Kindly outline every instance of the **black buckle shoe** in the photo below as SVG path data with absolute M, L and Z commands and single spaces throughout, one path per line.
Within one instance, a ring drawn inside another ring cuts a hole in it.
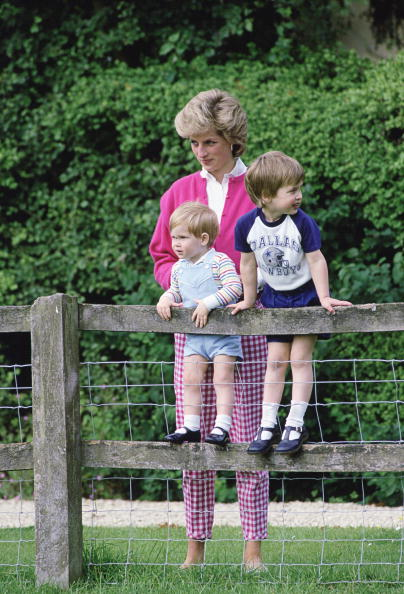
M 289 454 L 293 454 L 299 451 L 302 447 L 303 443 L 307 441 L 309 437 L 309 433 L 304 425 L 300 427 L 285 426 L 284 431 L 282 435 L 282 439 L 276 449 L 275 448 L 276 453 Z M 292 430 L 300 434 L 297 439 L 290 439 L 290 434 Z
M 211 433 L 206 436 L 205 441 L 207 443 L 215 445 L 223 446 L 230 442 L 229 433 L 225 430 L 220 427 L 214 427 L 214 429 L 221 429 L 219 430 L 223 433 L 217 434 Z
M 164 437 L 164 440 L 176 444 L 181 444 L 184 442 L 201 442 L 201 435 L 200 430 L 193 431 L 184 426 L 185 430 L 186 428 L 186 433 L 176 431 L 176 432 L 169 434 Z
M 254 439 L 250 444 L 247 450 L 247 453 L 252 454 L 265 454 L 270 450 L 272 445 L 279 443 L 281 436 L 279 428 L 276 426 L 272 428 L 260 427 Z M 270 439 L 262 439 L 261 436 L 263 431 L 269 431 L 273 434 Z

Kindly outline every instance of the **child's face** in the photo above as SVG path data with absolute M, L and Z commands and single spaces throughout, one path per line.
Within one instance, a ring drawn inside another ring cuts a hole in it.
M 178 225 L 171 230 L 172 246 L 173 250 L 179 259 L 184 258 L 193 262 L 194 263 L 198 261 L 209 249 L 208 245 L 209 237 L 207 233 L 203 233 L 201 237 L 197 237 L 189 232 L 188 228 L 184 225 Z
M 279 188 L 275 196 L 271 198 L 262 197 L 263 208 L 264 214 L 270 219 L 275 220 L 285 214 L 291 215 L 296 214 L 302 202 L 302 183 L 296 184 L 298 185 L 283 186 Z

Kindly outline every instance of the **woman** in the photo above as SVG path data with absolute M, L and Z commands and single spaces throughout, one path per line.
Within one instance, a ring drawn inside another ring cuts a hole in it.
M 150 245 L 150 252 L 154 262 L 154 272 L 157 282 L 166 290 L 170 284 L 171 269 L 177 259 L 171 247 L 169 220 L 171 213 L 183 202 L 197 200 L 206 204 L 216 212 L 220 223 L 220 233 L 214 244 L 215 250 L 227 253 L 236 264 L 239 272 L 240 253 L 234 249 L 234 228 L 238 217 L 255 208 L 244 187 L 244 178 L 246 167 L 239 157 L 244 152 L 247 136 L 247 116 L 237 100 L 226 92 L 216 89 L 200 92 L 175 117 L 175 127 L 179 135 L 190 140 L 192 150 L 202 169 L 175 182 L 161 198 L 161 212 Z M 238 377 L 232 427 L 230 437 L 232 442 L 248 442 L 252 440 L 260 419 L 262 391 L 267 353 L 266 337 L 244 336 L 242 340 L 244 362 L 235 370 Z M 214 471 L 183 471 L 183 486 L 188 542 L 187 556 L 181 568 L 185 569 L 204 561 L 204 542 L 211 538 L 214 510 Z M 256 472 L 236 472 L 236 479 L 242 528 L 245 541 L 244 560 L 246 569 L 258 569 L 263 567 L 261 557 L 261 541 L 267 537 L 268 485 L 268 475 L 266 471 Z M 174 380 L 176 391 L 177 427 L 183 427 L 183 365 L 184 335 L 175 335 L 175 361 Z M 203 402 L 203 419 L 201 425 L 201 440 L 212 430 L 215 418 L 215 404 L 216 398 L 211 378 L 207 377 L 202 396 Z

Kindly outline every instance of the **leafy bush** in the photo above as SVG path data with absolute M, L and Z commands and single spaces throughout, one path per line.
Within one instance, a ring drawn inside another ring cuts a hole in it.
M 94 11 L 87 2 L 77 2 L 71 10 L 64 1 L 56 3 L 60 11 L 36 1 L 29 9 L 16 1 L 3 2 L 0 8 L 1 119 L 0 184 L 2 190 L 0 268 L 0 298 L 3 305 L 31 304 L 38 296 L 64 291 L 90 303 L 155 304 L 161 292 L 154 280 L 147 246 L 159 212 L 159 197 L 176 178 L 196 169 L 188 143 L 178 138 L 172 125 L 176 113 L 196 92 L 213 87 L 224 88 L 238 96 L 249 115 L 250 139 L 245 159 L 247 163 L 265 150 L 280 149 L 299 159 L 306 169 L 305 208 L 321 225 L 334 295 L 357 302 L 401 301 L 403 281 L 402 181 L 403 157 L 399 142 L 402 126 L 402 74 L 404 54 L 376 65 L 345 51 L 327 48 L 309 38 L 298 48 L 297 34 L 314 4 L 294 3 L 296 18 L 291 26 L 289 2 L 273 4 L 272 42 L 251 45 L 265 3 L 257 2 L 214 3 L 218 35 L 200 52 L 211 32 L 201 27 L 191 52 L 190 29 L 174 33 L 174 3 L 168 3 L 166 27 L 157 27 L 146 37 L 146 8 L 139 3 L 117 2 Z M 81 339 L 82 361 L 134 360 L 143 361 L 172 361 L 172 337 L 113 333 L 85 333 Z M 132 430 L 136 439 L 159 439 L 164 429 L 164 413 L 161 407 L 134 407 L 130 426 L 125 408 L 113 406 L 91 421 L 83 393 L 83 428 L 98 438 L 128 439 Z M 342 335 L 317 348 L 320 357 L 398 357 L 400 343 L 398 334 L 385 337 Z M 29 342 L 3 339 L 0 354 L 3 360 L 24 363 L 29 357 Z M 348 436 L 356 423 L 354 416 L 348 422 L 340 410 L 330 414 L 330 423 Z M 133 372 L 135 384 L 158 382 L 158 373 L 146 366 Z M 161 3 L 154 3 L 149 21 L 162 25 Z M 199 2 L 189 2 L 184 17 L 189 24 L 197 13 Z M 106 367 L 99 382 L 106 385 L 115 383 L 112 369 Z M 161 402 L 161 393 L 157 387 L 147 390 L 148 401 Z M 242 42 L 242 58 L 238 49 L 224 55 L 224 50 Z M 389 434 L 381 428 L 382 411 L 376 413 L 380 436 Z M 6 425 L 10 434 L 17 435 L 16 421 Z M 7 422 L 5 409 L 1 409 L 2 421 Z M 168 408 L 169 419 L 173 421 L 173 408 Z

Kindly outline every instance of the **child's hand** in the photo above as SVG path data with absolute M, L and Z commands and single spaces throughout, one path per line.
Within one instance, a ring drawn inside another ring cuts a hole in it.
M 333 306 L 352 306 L 352 303 L 348 301 L 343 301 L 330 297 L 326 297 L 319 300 L 323 308 L 324 307 L 330 314 L 335 314 L 335 310 L 334 310 Z
M 251 303 L 245 300 L 243 300 L 235 304 L 230 304 L 225 307 L 230 308 L 233 310 L 230 315 L 234 315 L 241 311 L 251 308 L 255 306 L 255 301 Z
M 195 300 L 198 305 L 197 306 L 192 315 L 192 321 L 194 321 L 196 326 L 197 327 L 201 328 L 205 326 L 208 320 L 209 310 L 204 303 L 200 300 Z
M 159 301 L 156 306 L 157 312 L 162 319 L 167 321 L 171 319 L 171 307 L 181 307 L 183 303 L 177 303 L 166 297 L 162 297 Z

